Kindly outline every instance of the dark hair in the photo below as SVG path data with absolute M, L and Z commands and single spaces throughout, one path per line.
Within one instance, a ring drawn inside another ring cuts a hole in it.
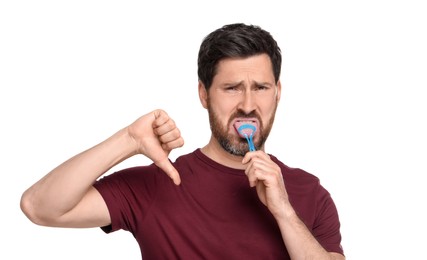
M 199 50 L 198 59 L 198 77 L 208 91 L 212 83 L 213 79 L 217 72 L 217 65 L 219 61 L 225 58 L 244 58 L 260 54 L 267 54 L 270 58 L 276 83 L 278 82 L 280 76 L 281 66 L 281 50 L 270 33 L 255 25 L 248 25 L 240 23 L 226 25 L 212 32 L 204 38 Z

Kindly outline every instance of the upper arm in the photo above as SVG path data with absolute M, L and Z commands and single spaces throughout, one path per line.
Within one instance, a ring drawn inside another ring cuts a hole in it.
M 111 224 L 111 220 L 108 208 L 103 198 L 97 189 L 90 187 L 86 194 L 78 204 L 74 208 L 58 218 L 57 223 L 54 223 L 54 226 L 77 228 L 82 228 L 99 227 L 106 226 Z

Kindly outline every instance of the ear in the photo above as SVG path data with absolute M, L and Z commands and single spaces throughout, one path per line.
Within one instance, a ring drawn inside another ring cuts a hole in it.
M 208 100 L 208 94 L 206 89 L 204 85 L 200 80 L 198 84 L 198 88 L 199 98 L 201 103 L 204 108 L 207 109 L 208 107 L 208 103 L 207 98 Z
M 277 86 L 276 101 L 279 102 L 281 97 L 281 91 L 282 89 L 281 82 L 282 81 L 278 80 Z

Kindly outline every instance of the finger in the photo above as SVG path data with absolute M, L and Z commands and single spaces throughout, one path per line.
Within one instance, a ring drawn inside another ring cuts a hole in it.
M 175 139 L 171 141 L 164 143 L 162 143 L 162 146 L 163 150 L 168 151 L 170 151 L 176 148 L 182 147 L 184 145 L 184 141 L 182 137 Z
M 247 176 L 251 187 L 253 187 L 257 185 L 258 181 L 264 181 L 266 177 L 265 175 L 267 171 L 268 173 L 269 168 L 261 161 L 251 161 L 250 165 L 248 167 L 245 171 L 245 172 Z
M 166 143 L 171 142 L 178 139 L 182 138 L 179 129 L 175 129 L 162 135 L 158 136 L 159 140 L 163 143 Z
M 252 155 L 247 163 L 246 162 L 247 166 L 245 172 L 248 173 L 253 172 L 255 168 L 256 169 L 266 171 L 268 171 L 270 167 L 270 162 L 264 157 L 260 157 Z
M 169 120 L 163 123 L 163 124 L 156 127 L 153 126 L 153 129 L 156 135 L 160 136 L 166 134 L 170 132 L 177 131 L 178 131 L 179 134 L 179 130 L 177 127 L 175 123 L 172 119 L 169 119 Z
M 253 172 L 249 172 L 247 175 L 250 187 L 255 187 L 257 184 L 259 179 L 257 175 Z
M 270 159 L 269 155 L 262 151 L 258 150 L 259 151 L 247 152 L 245 155 L 242 160 L 242 164 L 246 164 L 252 160 L 252 159 L 257 157 L 259 158 Z
M 153 111 L 153 116 L 154 114 L 155 120 L 153 122 L 153 128 L 156 128 L 163 125 L 164 124 L 170 119 L 169 115 L 163 110 L 159 109 Z
M 265 157 L 263 156 L 262 158 L 258 157 L 253 157 L 248 164 L 247 169 L 246 167 L 245 172 L 248 177 L 251 187 L 255 186 L 259 181 L 270 183 L 275 176 L 280 172 L 280 169 L 277 169 L 278 166 L 273 163 Z
M 178 172 L 168 159 L 167 159 L 160 161 L 154 163 L 161 169 L 171 178 L 175 185 L 180 185 L 181 181 L 180 176 Z
M 254 155 L 255 152 L 247 152 L 243 158 L 242 160 L 242 164 L 244 164 L 244 165 L 248 163 L 249 161 L 250 163 L 250 161 Z

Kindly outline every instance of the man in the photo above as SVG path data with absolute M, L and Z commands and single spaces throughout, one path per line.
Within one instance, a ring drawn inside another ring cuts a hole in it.
M 179 158 L 173 163 L 167 158 L 171 150 L 182 146 L 184 142 L 175 123 L 165 111 L 159 109 L 146 114 L 101 143 L 77 155 L 60 165 L 27 190 L 22 196 L 21 207 L 30 220 L 39 225 L 62 227 L 101 227 L 106 233 L 122 229 L 130 231 L 139 243 L 143 259 L 344 259 L 341 243 L 340 225 L 336 208 L 330 195 L 319 183 L 318 178 L 301 170 L 288 167 L 273 156 L 264 152 L 264 145 L 273 124 L 275 114 L 281 95 L 280 71 L 281 67 L 281 52 L 276 42 L 268 32 L 256 26 L 241 24 L 230 24 L 216 30 L 205 38 L 200 48 L 198 61 L 199 95 L 202 106 L 208 110 L 212 134 L 207 145 Z M 125 169 L 100 178 L 107 170 L 135 154 L 143 154 L 152 160 L 155 164 Z M 243 125 L 250 125 L 255 151 L 250 151 L 247 139 L 237 130 Z

